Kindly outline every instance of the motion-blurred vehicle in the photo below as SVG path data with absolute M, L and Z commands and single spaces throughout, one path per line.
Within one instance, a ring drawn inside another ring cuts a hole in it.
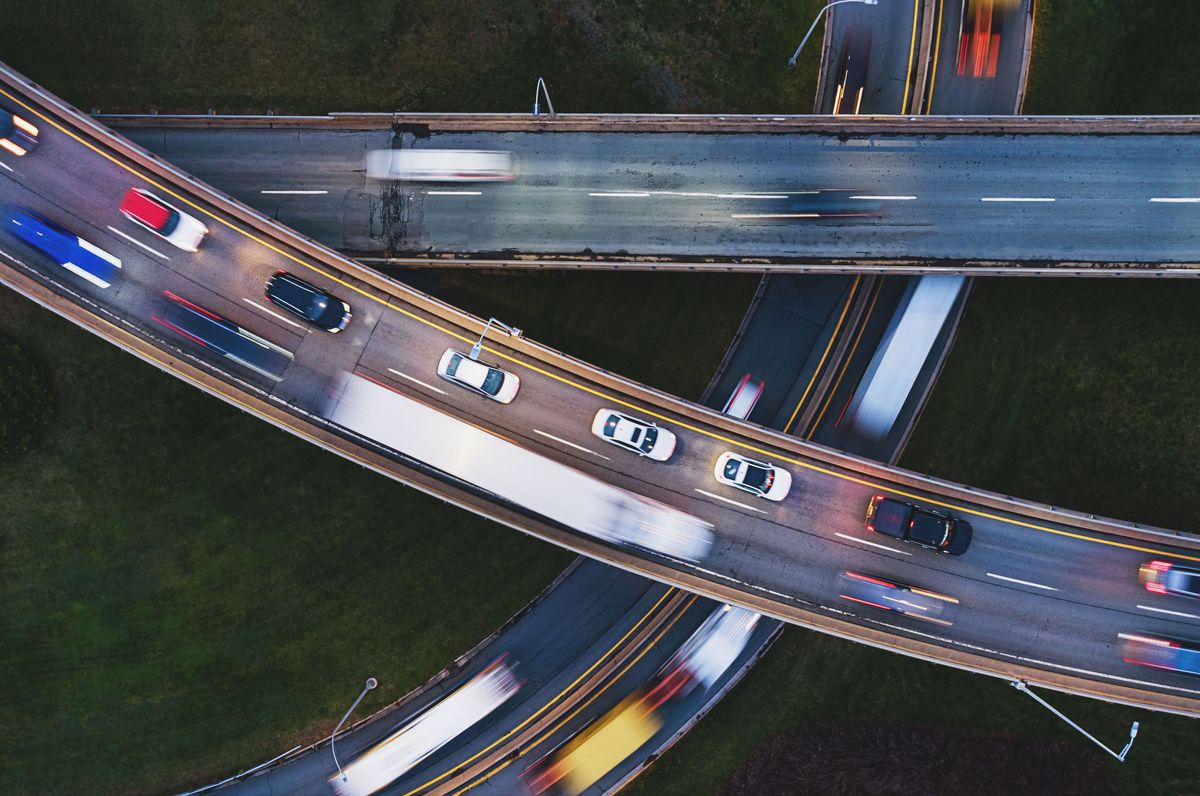
M 1200 675 L 1200 641 L 1141 634 L 1120 633 L 1117 637 L 1124 642 L 1123 651 L 1125 662 L 1185 674 Z
M 264 296 L 274 304 L 288 311 L 312 325 L 332 333 L 338 333 L 346 328 L 352 317 L 349 305 L 325 291 L 285 271 L 281 270 L 276 272 L 266 281 Z
M 15 210 L 10 212 L 5 226 L 10 233 L 43 253 L 70 272 L 101 288 L 109 288 L 121 268 L 120 259 L 38 214 L 27 210 Z
M 714 470 L 714 475 L 717 481 L 773 501 L 782 501 L 789 493 L 792 483 L 791 474 L 787 471 L 769 464 L 732 452 L 724 452 L 717 460 Z
M 723 413 L 740 420 L 746 420 L 754 408 L 762 394 L 765 387 L 765 381 L 747 372 L 739 382 L 722 410 Z
M 670 459 L 676 447 L 676 436 L 670 430 L 658 428 L 654 423 L 637 419 L 611 409 L 600 409 L 594 417 L 591 430 L 594 435 L 609 443 L 655 461 L 665 462 Z
M 343 767 L 344 775 L 335 773 L 328 781 L 339 796 L 367 796 L 387 786 L 446 744 L 486 717 L 517 693 L 522 686 L 503 657 L 491 664 L 478 675 L 406 723 L 396 732 Z
M 458 385 L 503 404 L 508 404 L 516 397 L 521 382 L 516 375 L 495 367 L 484 364 L 452 349 L 447 349 L 440 359 L 437 371 L 439 376 Z
M 869 28 L 856 28 L 850 30 L 843 39 L 841 56 L 838 67 L 834 73 L 838 82 L 835 90 L 832 113 L 837 114 L 856 114 L 860 112 L 868 69 L 871 49 L 871 32 Z
M 460 483 L 464 482 L 522 509 L 577 532 L 614 545 L 635 547 L 674 558 L 698 562 L 709 552 L 715 537 L 713 524 L 665 504 L 605 482 L 409 396 L 365 374 L 357 373 L 343 377 L 331 392 L 331 401 L 323 412 L 330 421 Z
M 511 152 L 501 151 L 436 149 L 389 149 L 369 151 L 366 156 L 366 176 L 378 180 L 401 180 L 419 182 L 485 182 L 513 180 L 516 175 L 514 158 Z
M 911 542 L 938 552 L 961 556 L 968 548 L 972 538 L 972 529 L 968 522 L 950 515 L 920 507 L 876 494 L 871 500 L 866 513 L 866 527 L 868 531 L 877 532 L 907 542 Z
M 953 623 L 947 617 L 950 607 L 959 603 L 958 598 L 883 578 L 875 577 L 847 570 L 840 578 L 839 595 L 842 599 L 926 621 L 947 626 Z
M 659 677 L 663 679 L 678 678 L 676 695 L 684 697 L 697 687 L 708 689 L 714 686 L 743 651 L 756 627 L 761 615 L 737 606 L 725 604 L 718 607 L 698 628 L 660 670 Z
M 956 61 L 956 74 L 979 78 L 995 78 L 1000 50 L 1003 22 L 1009 11 L 1020 6 L 1020 0 L 962 0 L 958 51 Z
M 31 123 L 7 108 L 0 106 L 0 148 L 15 156 L 24 156 L 38 144 L 39 129 Z
M 594 721 L 558 749 L 535 763 L 525 774 L 525 780 L 533 794 L 552 794 L 556 796 L 577 796 L 590 788 L 653 737 L 661 728 L 663 722 L 656 712 L 659 703 L 654 692 L 638 690 L 610 711 Z
M 291 353 L 209 310 L 170 291 L 163 291 L 168 302 L 163 312 L 151 316 L 154 321 L 191 342 L 226 358 L 274 381 L 282 380 L 284 372 L 294 359 Z
M 1139 568 L 1139 581 L 1149 591 L 1155 593 L 1200 598 L 1200 569 L 1159 560 L 1143 563 Z
M 184 251 L 197 252 L 201 242 L 208 233 L 208 228 L 198 220 L 149 192 L 138 188 L 131 188 L 124 196 L 119 206 L 120 212 L 129 220 Z

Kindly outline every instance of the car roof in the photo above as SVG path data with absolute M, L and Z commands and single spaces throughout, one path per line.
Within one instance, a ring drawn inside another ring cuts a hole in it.
M 135 189 L 130 189 L 126 194 L 120 205 L 120 210 L 134 216 L 155 229 L 159 229 L 167 225 L 172 210 L 159 200 Z
M 919 542 L 939 547 L 945 539 L 946 535 L 947 518 L 938 515 L 923 509 L 917 508 L 914 512 L 909 534 L 910 538 Z
M 460 360 L 455 371 L 455 378 L 459 379 L 481 389 L 488 374 L 493 368 L 459 354 Z

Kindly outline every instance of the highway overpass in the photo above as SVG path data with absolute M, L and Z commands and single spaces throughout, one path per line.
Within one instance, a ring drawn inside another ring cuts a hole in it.
M 373 273 L 231 201 L 123 141 L 7 70 L 5 98 L 24 106 L 46 126 L 40 149 L 11 168 L 3 187 L 5 203 L 27 206 L 65 224 L 124 259 L 120 280 L 107 292 L 88 285 L 6 236 L 3 282 L 142 358 L 276 425 L 407 483 L 550 541 L 643 574 L 815 629 L 946 664 L 1116 701 L 1193 715 L 1200 714 L 1200 688 L 1183 676 L 1124 664 L 1116 634 L 1130 630 L 1165 635 L 1188 633 L 1192 625 L 1166 597 L 1150 595 L 1135 581 L 1137 566 L 1151 556 L 1198 561 L 1197 543 L 1192 537 L 1035 505 L 881 466 L 736 421 L 612 375 L 520 337 L 488 342 L 486 356 L 521 375 L 520 398 L 507 408 L 435 383 L 434 368 L 444 347 L 473 343 L 482 325 L 478 320 Z M 355 444 L 318 414 L 333 378 L 348 369 L 369 374 L 399 391 L 613 485 L 655 498 L 714 524 L 717 533 L 712 553 L 695 563 L 609 546 L 494 500 L 465 484 L 448 482 L 371 444 Z M 290 352 L 293 359 L 277 382 L 227 363 L 158 327 L 150 318 L 162 309 L 166 289 L 209 307 Z M 867 534 L 862 515 L 871 496 L 881 492 L 952 510 L 975 524 L 975 543 L 963 559 L 940 557 Z M 953 625 L 933 627 L 860 609 L 838 598 L 838 576 L 846 569 L 872 571 L 956 596 L 961 602 Z M 197 256 L 149 251 L 155 239 L 129 240 L 139 231 L 122 225 L 115 204 L 130 185 L 145 185 L 205 218 L 214 231 Z M 281 266 L 303 274 L 352 302 L 355 320 L 341 336 L 306 331 L 258 304 L 264 279 Z M 599 450 L 586 429 L 600 406 L 615 406 L 670 426 L 681 438 L 680 452 L 669 466 L 619 457 L 619 451 Z M 797 482 L 791 497 L 779 504 L 754 501 L 713 482 L 711 463 L 726 448 L 767 459 L 790 470 Z
M 1195 118 L 919 117 L 558 117 L 377 114 L 282 119 L 278 117 L 104 117 L 136 142 L 284 224 L 309 231 L 319 242 L 357 257 L 409 265 L 680 269 L 684 270 L 925 273 L 946 271 L 971 274 L 1195 276 L 1200 274 L 1200 165 L 1200 120 Z M 520 172 L 513 182 L 444 185 L 368 180 L 364 172 L 364 153 L 393 146 L 512 151 Z

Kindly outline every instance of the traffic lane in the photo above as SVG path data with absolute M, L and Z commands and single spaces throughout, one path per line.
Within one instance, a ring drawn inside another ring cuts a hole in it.
M 599 687 L 588 695 L 581 709 L 571 711 L 530 736 L 529 740 L 521 744 L 519 757 L 498 761 L 483 772 L 456 780 L 454 792 L 473 783 L 472 791 L 510 793 L 525 791 L 524 783 L 531 767 L 593 721 L 606 714 L 627 697 L 653 680 L 656 673 L 717 606 L 715 602 L 696 598 L 687 608 L 670 619 L 667 626 L 640 646 L 634 661 L 618 670 Z M 392 787 L 387 793 L 408 793 L 407 789 Z M 653 745 L 649 741 L 643 748 Z
M 904 113 L 913 91 L 906 89 L 916 68 L 916 47 L 920 32 L 921 0 L 895 0 L 873 6 L 846 4 L 831 10 L 829 23 L 832 27 L 828 77 L 819 107 L 820 113 L 831 113 L 837 82 L 834 71 L 840 63 L 849 35 L 856 31 L 867 32 L 870 37 L 869 64 L 861 108 L 861 113 Z M 914 36 L 914 19 L 917 32 Z
M 638 639 L 638 633 L 647 626 L 648 620 L 660 616 L 678 595 L 678 590 L 654 583 L 598 636 L 590 635 L 586 610 L 577 616 L 565 603 L 558 610 L 572 621 L 557 623 L 556 632 L 526 639 L 524 643 L 510 651 L 506 659 L 522 682 L 520 690 L 500 707 L 394 782 L 385 792 L 406 793 L 444 786 L 453 780 L 449 775 L 460 767 L 478 764 L 505 744 L 533 732 L 536 726 L 561 711 L 566 699 L 574 699 L 598 686 L 592 681 L 617 655 L 649 646 L 649 642 Z M 685 598 L 691 607 L 677 607 L 675 622 L 694 629 L 705 616 L 694 606 L 711 600 Z M 600 678 L 599 689 L 606 688 L 610 677 Z M 559 634 L 565 637 L 561 643 L 554 637 Z
M 1151 196 L 1195 195 L 1197 143 L 1185 137 L 1140 137 L 1136 140 L 1091 136 L 870 138 L 841 141 L 817 136 L 706 136 L 560 134 L 533 141 L 521 135 L 450 134 L 438 137 L 439 147 L 520 148 L 522 175 L 514 184 L 478 186 L 482 200 L 427 203 L 421 223 L 409 226 L 402 241 L 413 249 L 498 251 L 510 248 L 559 253 L 584 250 L 674 254 L 724 254 L 733 246 L 743 253 L 784 256 L 861 256 L 1078 259 L 1146 261 L 1194 259 L 1197 244 L 1190 225 L 1174 222 L 1180 207 L 1154 204 L 1131 217 Z M 676 194 L 795 190 L 844 186 L 873 193 L 917 196 L 917 200 L 887 203 L 881 220 L 850 224 L 736 224 L 734 219 L 719 220 L 717 206 L 685 204 L 712 198 Z M 347 210 L 331 244 L 353 239 L 383 251 L 368 214 Z M 650 192 L 644 203 L 622 209 L 593 204 L 589 192 Z M 1031 217 L 1010 201 L 979 208 L 983 198 L 1055 198 L 1059 205 Z M 328 208 L 310 202 L 308 215 L 280 217 L 304 230 Z M 264 153 L 243 152 L 247 166 L 279 170 Z M 197 159 L 189 166 L 203 178 L 211 160 Z M 261 207 L 262 196 L 248 193 L 240 198 Z M 1065 243 L 1061 231 L 1065 226 L 1074 232 Z M 360 148 L 354 147 L 345 159 L 357 159 Z M 620 213 L 623 223 L 611 224 L 613 213 Z
M 939 0 L 940 30 L 934 32 L 939 36 L 929 96 L 927 100 L 928 114 L 1008 115 L 1017 112 L 1017 99 L 1020 93 L 1027 17 L 1031 11 L 1032 0 L 1020 0 L 1016 7 L 1002 11 L 999 49 L 995 77 L 974 77 L 971 63 L 966 64 L 963 75 L 958 73 L 958 58 L 965 4 L 960 0 Z

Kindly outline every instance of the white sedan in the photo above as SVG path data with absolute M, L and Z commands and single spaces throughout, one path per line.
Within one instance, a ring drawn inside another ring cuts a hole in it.
M 591 428 L 593 434 L 605 441 L 656 461 L 664 462 L 670 459 L 676 447 L 676 438 L 673 432 L 659 428 L 653 423 L 636 419 L 616 411 L 608 409 L 600 409 L 595 416 Z
M 725 452 L 718 459 L 714 469 L 714 475 L 717 481 L 743 490 L 772 501 L 781 501 L 788 495 L 792 484 L 792 478 L 789 472 L 769 464 L 752 459 L 733 452 Z
M 505 405 L 509 403 L 515 398 L 519 388 L 519 380 L 517 376 L 495 367 L 488 366 L 452 349 L 447 349 L 442 356 L 437 371 L 439 376 Z

